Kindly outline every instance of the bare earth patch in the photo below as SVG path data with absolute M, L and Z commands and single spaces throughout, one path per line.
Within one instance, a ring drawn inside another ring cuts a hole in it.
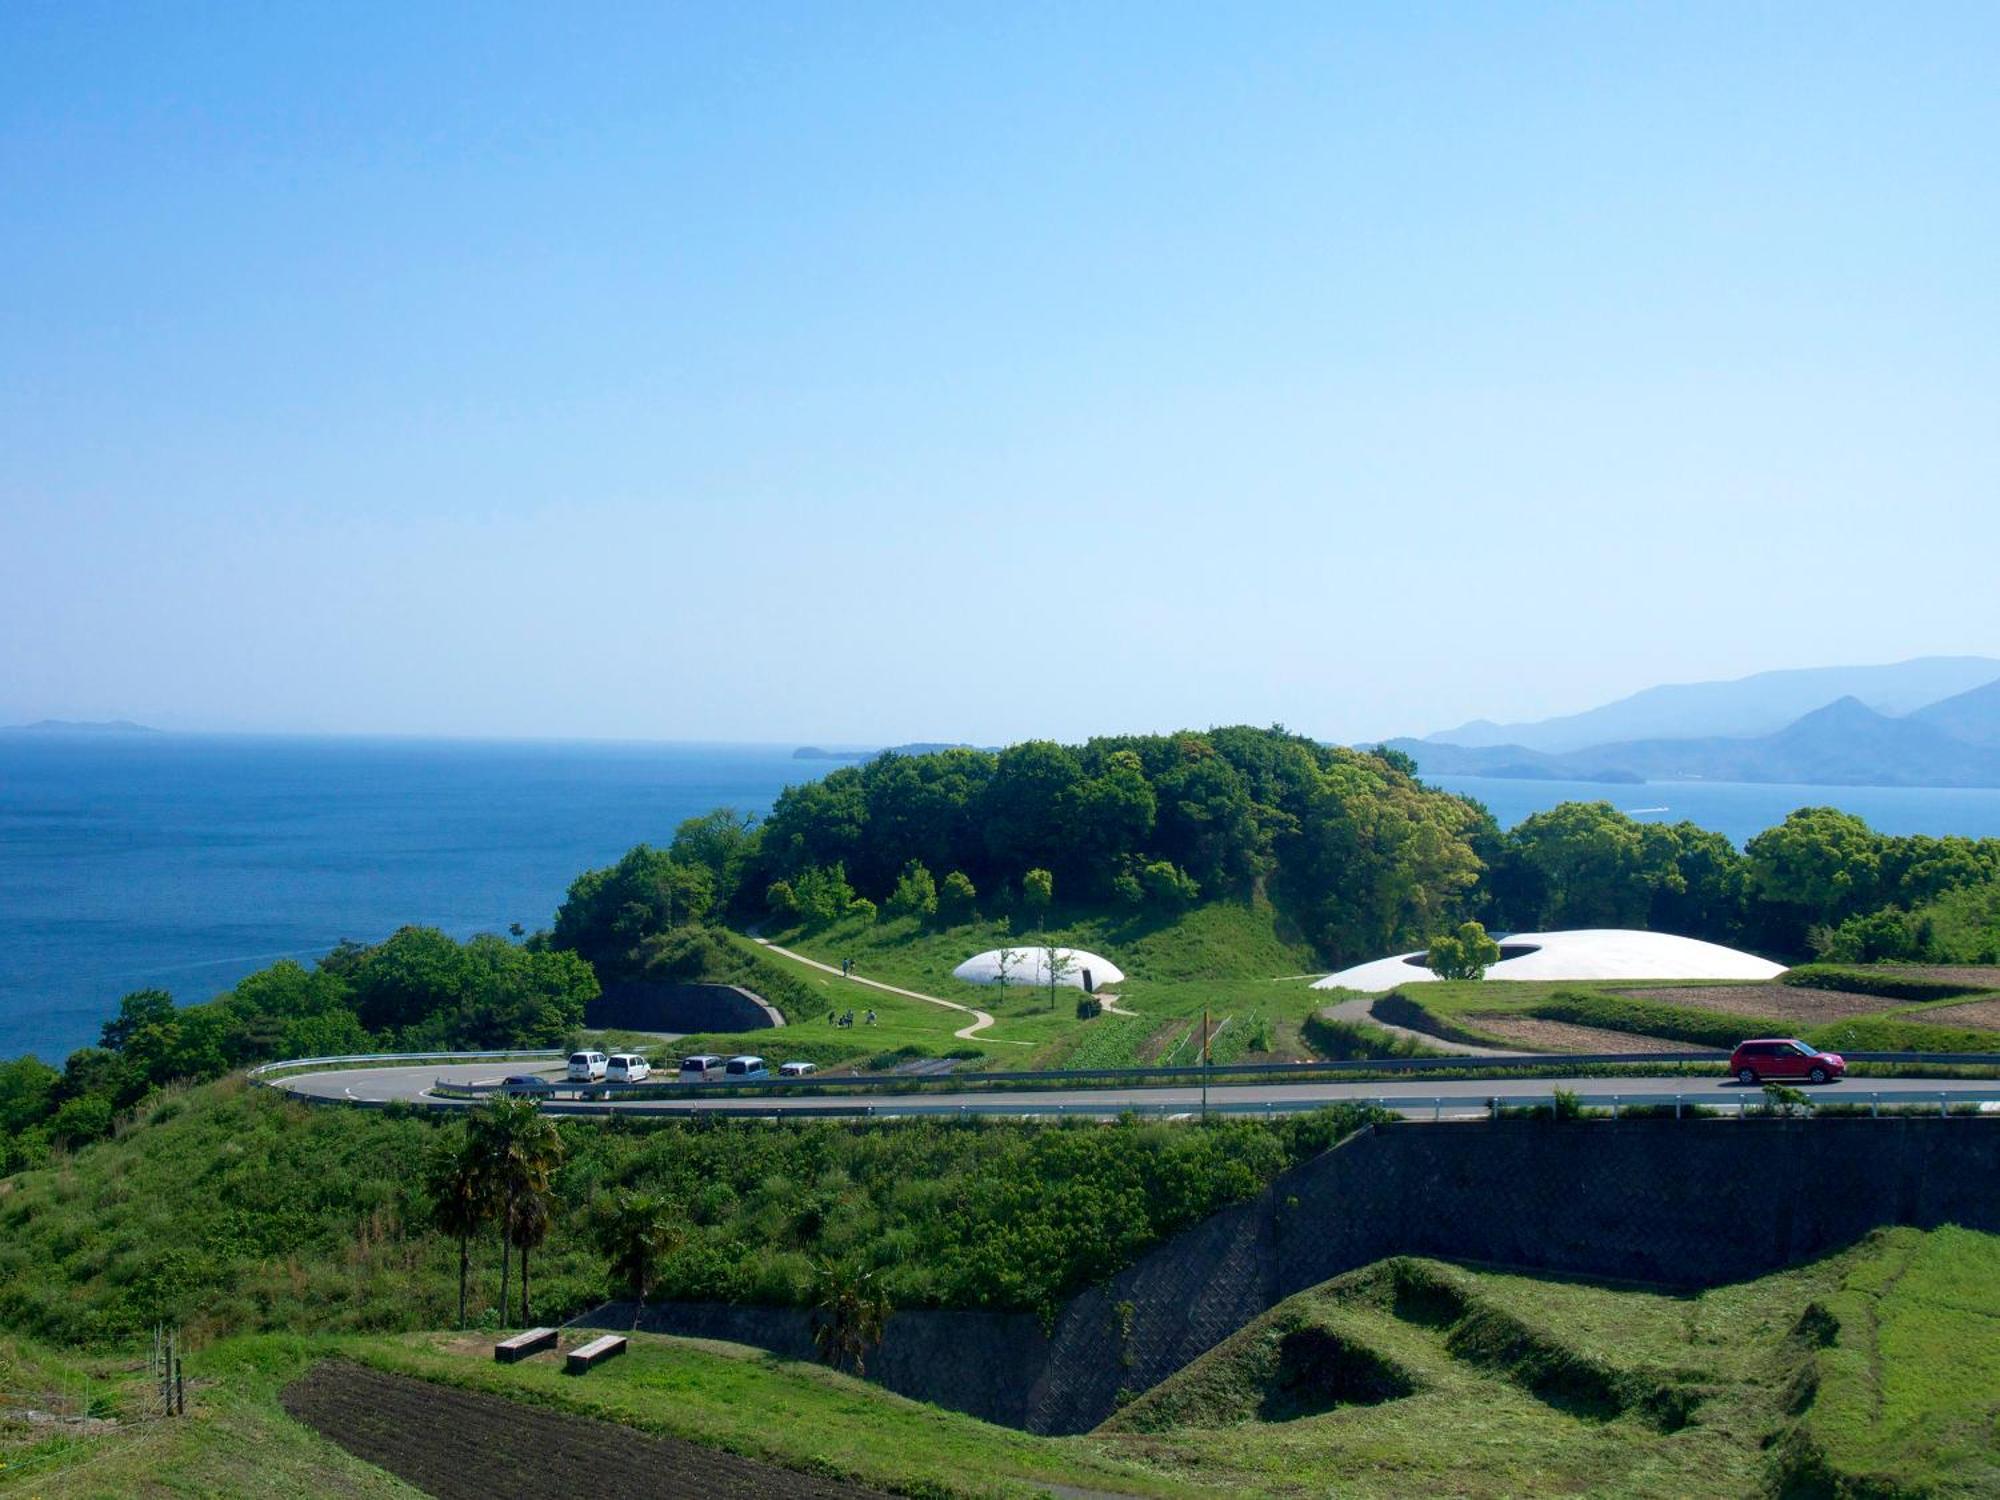
M 2000 997 L 1935 1009 L 1911 1012 L 1904 1019 L 1926 1024 L 2000 1031 Z
M 1559 1053 L 1665 1053 L 1703 1050 L 1681 1042 L 1509 1013 L 1470 1013 L 1464 1019 L 1482 1035 L 1491 1035 L 1525 1051 Z
M 1907 1005 L 1909 1001 L 1850 992 L 1774 984 L 1699 986 L 1618 991 L 1626 998 L 1727 1014 L 1784 1021 L 1805 1026 L 1883 1013 Z
M 331 1359 L 316 1366 L 282 1393 L 282 1404 L 293 1417 L 348 1451 L 442 1500 L 490 1500 L 497 1496 L 580 1493 L 611 1500 L 870 1500 L 877 1491 L 789 1470 L 677 1439 L 652 1436 L 632 1429 Z

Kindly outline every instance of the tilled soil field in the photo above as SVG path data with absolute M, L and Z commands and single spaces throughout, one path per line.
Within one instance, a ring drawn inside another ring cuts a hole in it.
M 1764 1018 L 1804 1026 L 1878 1014 L 1907 1005 L 1909 1001 L 1851 992 L 1775 984 L 1767 985 L 1729 985 L 1636 989 L 1616 992 L 1631 999 L 1750 1017 Z
M 315 1366 L 281 1394 L 288 1413 L 344 1449 L 442 1500 L 587 1494 L 599 1500 L 876 1500 L 878 1492 L 671 1439 L 498 1397 L 384 1372 L 346 1361 L 330 1360 Z
M 1530 1052 L 1569 1053 L 1661 1053 L 1703 1050 L 1688 1043 L 1510 1013 L 1469 1013 L 1465 1022 L 1482 1035 L 1490 1035 Z
M 1928 1024 L 1986 1030 L 2000 1031 L 2000 997 L 1928 1010 L 1912 1012 L 1905 1019 Z

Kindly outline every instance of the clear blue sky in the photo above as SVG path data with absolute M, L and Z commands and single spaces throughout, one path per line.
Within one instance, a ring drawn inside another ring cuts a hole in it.
M 1656 681 L 2000 647 L 2000 10 L 1991 5 L 563 5 L 21 4 L 0 7 L 0 719 L 127 716 L 172 727 L 834 741 L 1020 738 L 1251 720 L 1346 738 L 1572 710 Z

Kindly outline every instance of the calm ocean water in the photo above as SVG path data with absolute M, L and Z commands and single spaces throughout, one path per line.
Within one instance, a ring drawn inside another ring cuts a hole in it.
M 723 804 L 763 813 L 783 786 L 825 773 L 827 763 L 793 761 L 789 746 L 545 744 L 164 736 L 124 739 L 0 740 L 0 1058 L 31 1050 L 53 1061 L 91 1040 L 121 994 L 147 985 L 170 989 L 183 1004 L 206 999 L 281 956 L 312 957 L 342 939 L 377 940 L 407 921 L 435 925 L 457 936 L 547 924 L 573 876 L 643 841 L 666 842 L 680 820 Z
M 52 1060 L 89 1041 L 123 992 L 159 985 L 186 1003 L 205 999 L 280 956 L 313 957 L 341 939 L 378 940 L 406 921 L 436 925 L 455 935 L 546 925 L 572 877 L 642 841 L 665 842 L 681 819 L 724 804 L 762 812 L 783 786 L 825 773 L 828 763 L 794 761 L 789 746 L 543 744 L 153 736 L 125 740 L 0 739 L 0 1058 L 32 1050 Z M 1697 821 L 1742 841 L 1797 806 L 1825 802 L 1854 810 L 1885 831 L 2000 835 L 2000 792 L 1691 784 L 1623 786 L 1442 777 L 1447 787 L 1480 798 L 1506 824 L 1567 798 L 1605 799 L 1638 817 Z

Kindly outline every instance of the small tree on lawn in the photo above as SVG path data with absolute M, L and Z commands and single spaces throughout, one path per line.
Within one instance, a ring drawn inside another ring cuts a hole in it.
M 1049 1008 L 1055 1010 L 1057 988 L 1076 967 L 1074 959 L 1069 951 L 1048 943 L 1045 947 L 1046 974 L 1049 992 Z
M 1455 932 L 1432 940 L 1428 954 L 1428 966 L 1441 980 L 1476 980 L 1482 978 L 1487 968 L 1501 958 L 1501 949 L 1478 921 L 1466 921 Z

